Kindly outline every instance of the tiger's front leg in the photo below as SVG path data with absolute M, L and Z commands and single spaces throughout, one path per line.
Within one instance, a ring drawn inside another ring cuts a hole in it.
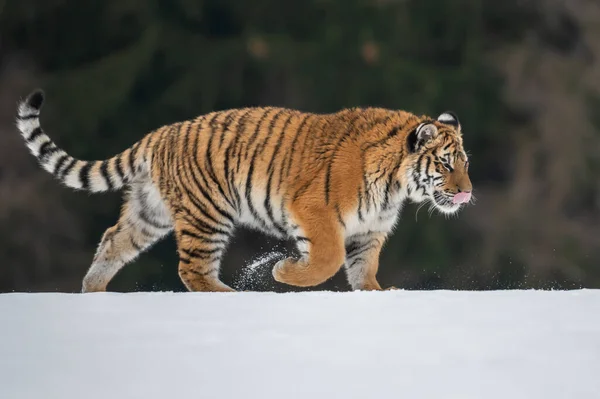
M 273 275 L 276 281 L 291 285 L 303 287 L 315 286 L 326 281 L 337 273 L 344 263 L 345 255 L 343 232 L 335 213 L 328 210 L 304 208 L 304 212 L 298 214 L 295 219 L 298 225 L 296 239 L 302 258 L 298 260 L 290 258 L 280 261 L 274 266 Z
M 360 234 L 349 237 L 346 241 L 346 259 L 344 265 L 348 281 L 353 290 L 383 290 L 377 280 L 376 276 L 378 269 L 381 250 L 387 236 L 382 233 L 371 233 L 369 234 Z

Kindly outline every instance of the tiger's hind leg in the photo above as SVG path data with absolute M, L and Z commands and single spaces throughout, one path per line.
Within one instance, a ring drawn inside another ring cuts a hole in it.
M 121 268 L 135 259 L 138 255 L 172 230 L 172 222 L 156 188 L 149 182 L 144 184 L 140 183 L 134 185 L 124 204 L 117 224 L 106 230 L 96 252 L 93 262 L 83 280 L 82 292 L 92 292 L 105 291 L 108 284 Z
M 231 235 L 233 227 L 225 224 L 217 224 L 201 221 L 188 214 L 178 214 L 175 226 L 175 232 L 177 239 L 180 260 L 178 270 L 180 278 L 189 291 L 220 292 L 230 292 L 235 290 L 224 283 L 219 278 L 219 272 L 222 258 Z

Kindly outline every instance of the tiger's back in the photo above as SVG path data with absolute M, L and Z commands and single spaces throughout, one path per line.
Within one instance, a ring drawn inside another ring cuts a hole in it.
M 437 142 L 439 148 L 454 149 L 455 158 L 467 166 L 457 118 L 445 112 L 437 121 L 405 112 L 373 108 L 344 110 L 331 114 L 316 114 L 281 108 L 268 107 L 237 109 L 215 112 L 194 119 L 165 126 L 149 134 L 131 148 L 106 161 L 75 161 L 76 171 L 65 174 L 53 155 L 44 154 L 39 147 L 54 148 L 54 143 L 42 132 L 30 149 L 46 169 L 73 188 L 97 191 L 129 187 L 118 223 L 105 233 L 83 284 L 83 291 L 102 291 L 119 269 L 166 234 L 174 230 L 178 245 L 180 277 L 190 291 L 230 291 L 230 287 L 221 282 L 218 276 L 221 260 L 236 226 L 243 224 L 280 238 L 291 238 L 296 241 L 300 257 L 281 260 L 272 271 L 276 281 L 299 286 L 313 286 L 327 280 L 343 266 L 353 289 L 381 289 L 376 279 L 379 252 L 395 223 L 403 199 L 425 197 L 421 179 L 415 179 L 415 165 L 429 173 L 421 152 Z M 31 124 L 30 115 L 38 115 L 41 104 L 33 94 L 20 107 L 19 126 L 27 142 L 38 124 Z M 470 191 L 468 175 L 462 185 Z

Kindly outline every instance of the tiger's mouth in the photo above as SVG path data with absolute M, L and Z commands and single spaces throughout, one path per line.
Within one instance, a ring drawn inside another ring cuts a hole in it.
M 453 200 L 455 196 L 452 194 L 446 193 L 442 191 L 434 191 L 433 196 L 433 202 L 437 209 L 444 213 L 455 213 L 461 207 L 461 203 Z

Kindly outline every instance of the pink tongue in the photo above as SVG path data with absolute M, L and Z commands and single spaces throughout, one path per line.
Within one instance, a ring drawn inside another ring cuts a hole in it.
M 471 198 L 471 193 L 469 192 L 460 192 L 456 194 L 455 194 L 452 200 L 453 204 L 460 204 L 469 202 Z

